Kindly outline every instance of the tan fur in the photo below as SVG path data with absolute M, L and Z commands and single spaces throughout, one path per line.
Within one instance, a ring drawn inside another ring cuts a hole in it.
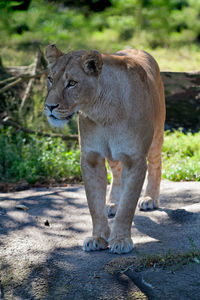
M 74 112 L 79 111 L 79 128 L 81 151 L 81 168 L 89 207 L 93 224 L 93 235 L 85 240 L 84 247 L 85 251 L 105 249 L 109 246 L 112 253 L 125 253 L 131 251 L 133 247 L 131 236 L 131 226 L 136 206 L 142 189 L 147 167 L 146 158 L 148 158 L 148 183 L 144 195 L 139 202 L 140 209 L 146 210 L 159 207 L 159 191 L 161 176 L 161 153 L 165 115 L 164 92 L 158 65 L 152 57 L 144 51 L 136 50 L 124 50 L 111 55 L 100 54 L 96 51 L 76 51 L 64 54 L 53 45 L 47 46 L 46 55 L 50 65 L 50 77 L 48 85 L 48 92 L 45 103 L 45 112 L 51 124 L 55 126 L 63 126 L 67 120 Z M 108 224 L 106 205 L 107 172 L 105 166 L 105 159 L 107 159 L 113 174 L 113 178 L 108 198 L 108 214 L 116 214 L 111 231 Z

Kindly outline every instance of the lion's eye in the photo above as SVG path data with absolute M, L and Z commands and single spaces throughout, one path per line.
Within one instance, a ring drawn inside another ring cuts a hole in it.
M 70 80 L 67 85 L 66 87 L 68 88 L 71 87 L 75 86 L 77 83 L 76 81 L 72 80 Z

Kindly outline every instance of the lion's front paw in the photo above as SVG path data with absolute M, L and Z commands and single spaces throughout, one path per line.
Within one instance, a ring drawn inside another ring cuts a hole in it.
M 108 243 L 104 238 L 100 237 L 87 237 L 84 241 L 83 249 L 86 251 L 94 251 L 106 249 L 108 248 Z
M 127 237 L 128 238 L 114 239 L 109 242 L 110 250 L 110 252 L 119 254 L 126 253 L 130 252 L 134 247 L 133 242 L 131 238 Z
M 158 208 L 158 204 L 155 203 L 153 199 L 149 196 L 143 196 L 145 197 L 141 197 L 139 200 L 138 207 L 139 205 L 140 210 L 145 210 L 143 211 L 152 210 Z
M 117 207 L 119 207 L 115 204 L 110 204 L 108 205 L 107 206 L 107 211 L 108 217 L 114 217 L 117 211 Z

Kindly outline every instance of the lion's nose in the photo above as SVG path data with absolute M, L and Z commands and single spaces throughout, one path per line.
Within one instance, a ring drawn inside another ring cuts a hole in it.
M 45 105 L 51 112 L 56 108 L 60 105 L 58 103 L 57 105 L 51 104 L 51 105 L 45 104 Z

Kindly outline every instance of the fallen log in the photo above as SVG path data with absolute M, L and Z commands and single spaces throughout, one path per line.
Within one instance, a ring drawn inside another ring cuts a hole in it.
M 183 130 L 189 130 L 196 131 L 200 130 L 200 72 L 161 72 L 162 77 L 165 89 L 166 105 L 166 129 L 174 129 L 183 128 Z
M 200 72 L 160 72 L 164 83 L 165 88 L 166 106 L 166 124 L 165 129 L 174 129 L 183 128 L 183 130 L 189 130 L 196 131 L 200 130 Z M 29 83 L 24 93 L 23 99 L 21 103 L 21 109 L 23 108 L 27 98 L 30 92 L 31 88 L 33 82 L 32 79 L 38 78 L 49 71 L 46 68 L 44 56 L 39 49 L 35 62 L 35 63 L 30 66 L 24 67 L 14 67 L 6 68 L 6 70 L 10 70 L 10 74 L 18 74 L 15 76 L 13 76 L 0 81 L 0 85 L 5 85 L 0 88 L 0 95 L 25 81 L 29 80 Z M 42 66 L 43 70 L 38 70 L 37 66 L 40 62 L 41 67 Z

